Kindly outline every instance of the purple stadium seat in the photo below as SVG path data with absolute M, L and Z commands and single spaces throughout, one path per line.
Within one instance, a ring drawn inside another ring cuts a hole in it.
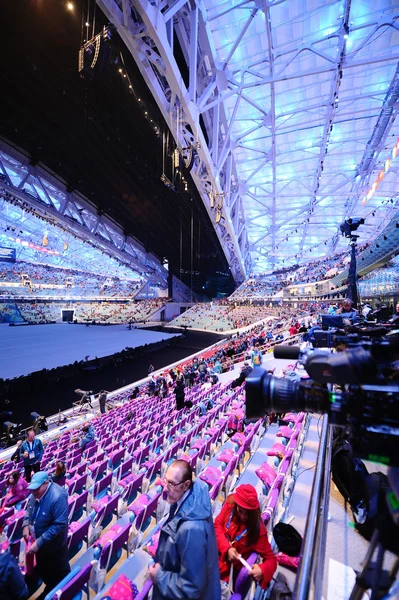
M 25 510 L 20 510 L 16 512 L 11 516 L 7 519 L 5 532 L 9 540 L 19 539 L 20 540 L 22 536 L 22 524 L 25 517 Z
M 0 516 L 0 528 L 4 528 L 7 519 L 8 519 L 13 516 L 15 512 L 15 508 L 13 507 L 8 508 L 10 509 L 5 509 L 5 510 Z
M 86 593 L 89 599 L 88 583 L 90 578 L 91 571 L 93 567 L 93 563 L 91 562 L 81 568 L 77 567 L 57 585 L 57 587 L 45 597 L 45 600 L 73 600 L 83 589 Z
M 135 517 L 134 523 L 137 530 L 140 530 L 141 527 L 152 514 L 155 513 L 158 502 L 162 492 L 156 492 L 154 496 L 150 498 L 148 494 L 143 494 L 138 498 L 128 507 L 128 511 L 134 513 Z
M 68 518 L 69 522 L 73 520 L 73 516 L 84 507 L 87 503 L 88 495 L 89 493 L 87 489 L 80 494 L 81 495 L 75 494 L 68 498 Z
M 291 460 L 294 450 L 294 449 L 290 448 L 292 449 L 287 450 L 287 452 L 280 464 L 279 467 L 279 473 L 286 474 L 288 470 Z
M 248 573 L 247 569 L 243 566 L 239 573 L 238 573 L 234 587 L 234 591 L 229 600 L 243 600 L 246 596 L 248 592 L 252 582 L 252 580 Z M 254 565 L 257 559 L 258 555 L 257 553 L 251 553 L 247 560 L 247 561 L 250 566 Z
M 3 479 L 5 480 L 0 481 L 0 498 L 2 498 L 5 494 L 7 487 L 7 479 Z
M 82 454 L 82 455 L 85 459 L 89 459 L 93 456 L 94 456 L 98 449 L 98 445 L 96 441 L 93 440 L 93 441 L 86 445 L 85 450 Z
M 137 449 L 133 454 L 133 459 L 134 463 L 138 466 L 148 458 L 150 450 L 150 447 L 151 446 L 147 445 L 145 446 Z
M 75 492 L 76 493 L 80 494 L 83 490 L 84 486 L 85 488 L 87 478 L 86 474 L 81 475 L 77 474 L 75 476 L 70 479 L 66 479 L 66 484 L 68 488 L 68 494 L 72 496 Z
M 88 465 L 88 468 L 91 473 L 91 476 L 94 481 L 96 481 L 101 478 L 106 474 L 107 466 L 107 459 L 102 459 L 102 460 L 94 462 L 93 463 Z
M 121 480 L 132 472 L 133 460 L 132 456 L 123 462 L 114 470 L 113 475 L 117 481 Z
M 76 475 L 83 475 L 87 470 L 87 464 L 83 463 L 75 467 L 71 470 L 68 473 L 70 477 L 71 478 Z
M 101 569 L 108 569 L 112 559 L 118 551 L 122 549 L 127 542 L 131 525 L 132 524 L 128 523 L 123 526 L 119 534 L 113 539 L 106 542 L 101 548 L 99 559 Z M 96 543 L 96 544 L 101 543 L 101 536 Z
M 109 462 L 108 464 L 109 468 L 114 469 L 121 463 L 124 457 L 125 453 L 125 448 L 119 449 L 121 448 L 118 448 L 110 453 L 109 456 Z
M 95 483 L 93 493 L 93 497 L 94 499 L 98 499 L 106 493 L 107 488 L 111 486 L 112 478 L 112 472 L 111 472 Z
M 148 461 L 142 466 L 146 466 L 147 470 L 145 474 L 145 477 L 151 481 L 157 473 L 160 473 L 162 464 L 164 457 L 164 455 L 160 455 L 156 460 L 152 461 Z
M 87 543 L 88 532 L 91 521 L 89 516 L 82 521 L 72 522 L 69 527 L 68 532 L 67 542 L 69 554 L 69 559 L 72 559 L 75 554 L 79 551 L 84 541 Z
M 106 496 L 97 501 L 93 502 L 92 507 L 94 513 L 92 521 L 93 526 L 100 526 L 102 522 L 114 513 L 116 514 L 117 510 L 119 497 L 119 493 L 116 493 L 110 497 Z
M 124 489 L 120 493 L 121 499 L 126 502 L 129 502 L 135 492 L 136 493 L 140 489 L 143 483 L 144 471 L 137 474 L 130 474 L 119 482 L 119 487 Z

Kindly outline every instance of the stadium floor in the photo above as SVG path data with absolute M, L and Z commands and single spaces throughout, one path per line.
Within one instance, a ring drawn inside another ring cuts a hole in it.
M 0 337 L 2 345 L 0 377 L 6 379 L 22 376 L 38 371 L 44 368 L 49 369 L 83 360 L 87 357 L 91 360 L 117 353 L 127 347 L 133 348 L 171 338 L 180 334 L 137 329 L 128 330 L 126 325 L 96 326 L 75 325 L 65 323 L 58 324 L 23 326 L 11 327 L 7 324 L 0 325 Z

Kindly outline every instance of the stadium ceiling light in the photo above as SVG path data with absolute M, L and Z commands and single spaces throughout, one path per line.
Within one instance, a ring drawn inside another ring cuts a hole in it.
M 74 4 L 71 2 L 67 2 L 66 6 L 67 10 L 72 11 L 74 10 Z

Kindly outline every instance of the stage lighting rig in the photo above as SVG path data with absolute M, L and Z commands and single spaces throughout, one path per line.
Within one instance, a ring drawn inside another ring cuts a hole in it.
M 48 430 L 48 426 L 47 421 L 45 416 L 41 416 L 40 414 L 36 412 L 32 412 L 30 415 L 31 418 L 33 423 L 32 427 L 36 435 L 43 432 Z
M 73 405 L 81 406 L 80 407 L 80 412 L 84 409 L 86 405 L 92 409 L 93 407 L 91 402 L 95 399 L 95 396 L 93 391 L 91 390 L 87 391 L 83 390 L 79 389 L 75 389 L 75 393 L 79 395 L 80 397 L 79 401 Z
M 17 424 L 10 421 L 5 421 L 2 426 L 5 433 L 6 439 L 6 445 L 9 446 L 15 444 L 17 439 L 19 435 L 19 430 L 21 426 L 21 424 Z

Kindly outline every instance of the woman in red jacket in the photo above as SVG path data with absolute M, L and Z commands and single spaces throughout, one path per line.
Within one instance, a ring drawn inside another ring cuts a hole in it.
M 234 566 L 234 577 L 236 577 L 242 566 L 238 559 L 239 554 L 246 560 L 255 551 L 264 562 L 253 565 L 250 574 L 263 589 L 267 589 L 278 564 L 267 537 L 267 531 L 261 519 L 259 500 L 255 489 L 252 485 L 244 484 L 237 488 L 235 494 L 230 495 L 227 499 L 215 521 L 215 527 L 219 556 L 219 565 L 221 581 L 229 581 L 231 562 Z

